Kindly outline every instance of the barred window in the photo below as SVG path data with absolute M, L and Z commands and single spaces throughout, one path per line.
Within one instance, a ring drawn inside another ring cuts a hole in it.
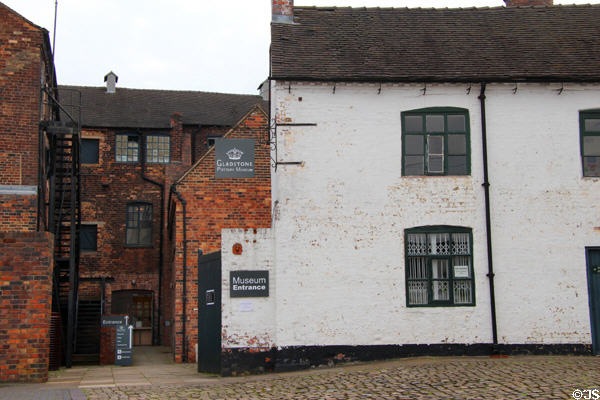
M 116 162 L 137 162 L 139 159 L 139 136 L 134 134 L 118 134 L 116 137 Z
M 127 206 L 126 235 L 126 244 L 129 246 L 150 247 L 152 243 L 152 205 L 145 203 L 132 203 Z
M 407 229 L 405 233 L 406 275 L 407 306 L 451 306 L 474 305 L 475 301 L 472 259 L 471 229 L 467 228 L 443 226 L 425 227 Z
M 146 137 L 146 162 L 157 163 L 168 163 L 170 156 L 170 137 L 165 135 L 150 135 Z

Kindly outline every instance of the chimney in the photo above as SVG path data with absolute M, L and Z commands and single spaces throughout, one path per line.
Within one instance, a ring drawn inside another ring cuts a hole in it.
M 293 24 L 293 0 L 272 0 L 272 23 L 284 23 Z
M 553 0 L 504 0 L 504 3 L 505 1 L 507 7 L 532 6 L 552 6 L 553 4 Z
M 118 81 L 118 77 L 114 72 L 110 71 L 107 75 L 104 76 L 104 80 L 106 83 L 106 93 L 116 93 L 116 84 Z

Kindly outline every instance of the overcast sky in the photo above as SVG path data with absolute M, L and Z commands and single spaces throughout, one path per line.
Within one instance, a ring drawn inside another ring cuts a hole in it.
M 103 86 L 103 76 L 112 70 L 119 76 L 118 87 L 188 90 L 256 94 L 256 88 L 268 76 L 268 58 L 271 0 L 58 0 L 58 13 L 56 37 L 55 61 L 59 84 L 94 86 Z M 505 5 L 502 0 L 296 0 L 295 5 L 374 7 L 480 7 Z M 55 0 L 0 0 L 31 21 L 47 29 L 52 42 Z M 555 0 L 554 4 L 579 4 L 595 3 L 599 1 Z

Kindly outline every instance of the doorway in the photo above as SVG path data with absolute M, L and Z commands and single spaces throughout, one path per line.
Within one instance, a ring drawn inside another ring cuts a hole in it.
M 133 346 L 146 345 L 152 345 L 153 313 L 153 292 L 145 290 L 124 290 L 112 292 L 112 296 L 111 313 L 116 314 L 129 315 L 129 320 L 134 329 L 133 332 Z
M 592 347 L 594 355 L 600 355 L 600 247 L 588 247 L 586 250 L 586 257 L 588 284 L 591 330 L 592 336 Z
M 221 252 L 217 252 L 206 255 L 199 254 L 198 265 L 198 372 L 220 373 L 221 343 Z

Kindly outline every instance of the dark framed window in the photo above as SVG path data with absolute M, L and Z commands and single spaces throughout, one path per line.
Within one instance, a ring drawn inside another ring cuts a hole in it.
M 599 110 L 580 111 L 580 120 L 581 152 L 583 171 L 583 176 L 588 177 L 600 177 L 600 108 Z
M 139 161 L 139 145 L 140 137 L 135 134 L 116 134 L 116 162 L 135 162 Z
M 220 137 L 214 136 L 209 136 L 206 141 L 207 147 L 207 149 L 209 149 L 215 145 L 216 138 L 217 139 L 221 138 Z
M 402 135 L 402 175 L 406 176 L 415 175 L 470 175 L 470 132 L 468 110 L 460 108 L 426 108 L 401 113 Z
M 80 227 L 80 251 L 97 251 L 97 225 L 93 224 L 82 224 Z
M 152 205 L 148 203 L 131 203 L 127 205 L 126 236 L 126 245 L 136 247 L 151 247 L 152 243 Z
M 81 158 L 81 164 L 98 164 L 99 160 L 99 139 L 81 139 L 81 153 L 80 151 Z
M 170 137 L 165 135 L 148 135 L 146 138 L 146 162 L 155 163 L 169 163 L 170 159 Z
M 405 232 L 405 252 L 406 298 L 407 306 L 475 306 L 475 292 L 472 259 L 472 232 L 470 228 L 443 226 L 409 228 Z

